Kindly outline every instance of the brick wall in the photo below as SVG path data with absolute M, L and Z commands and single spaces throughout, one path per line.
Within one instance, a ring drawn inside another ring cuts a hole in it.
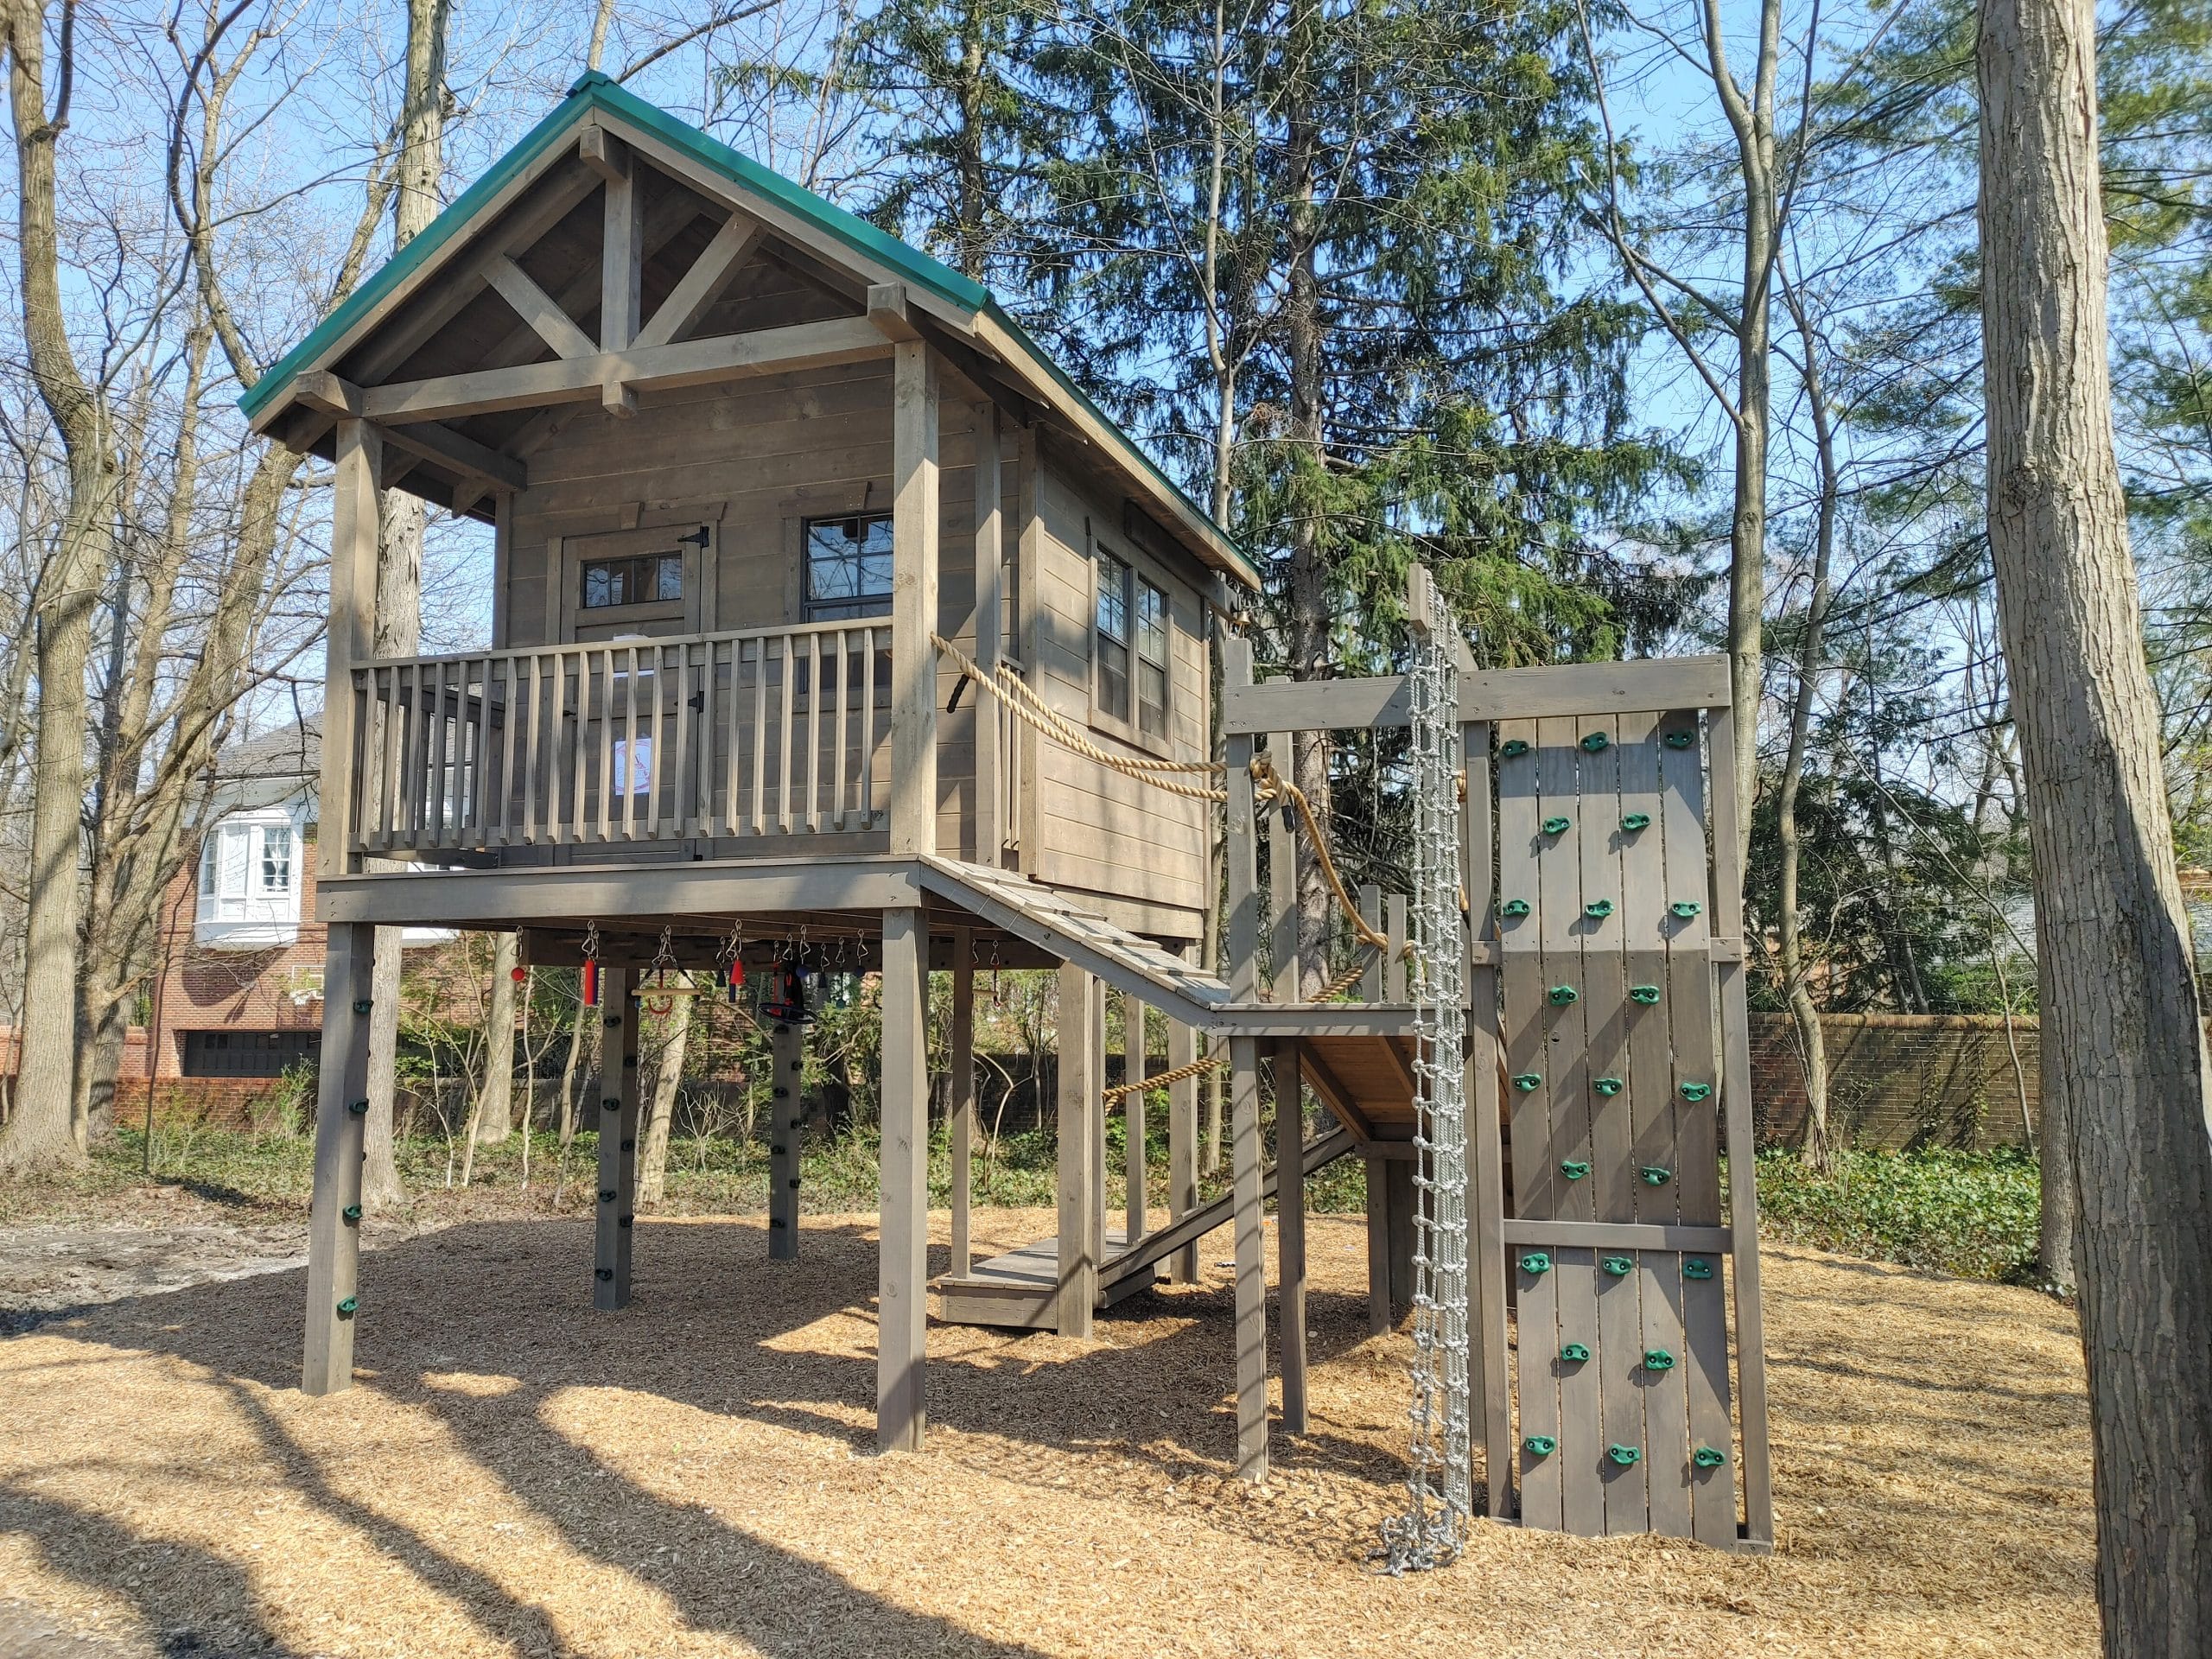
M 2022 1142 L 2021 1084 L 2031 1121 L 2039 1110 L 2039 1053 L 2037 1020 L 2016 1016 L 2009 1045 L 2003 1017 L 1887 1014 L 1824 1014 L 1821 1022 L 1828 1068 L 1831 1122 L 1853 1146 L 1887 1148 L 1921 1147 L 1986 1147 Z M 1796 1029 L 1787 1014 L 1753 1014 L 1751 1022 L 1754 1112 L 1761 1144 L 1796 1145 L 1802 1138 L 1807 1104 Z

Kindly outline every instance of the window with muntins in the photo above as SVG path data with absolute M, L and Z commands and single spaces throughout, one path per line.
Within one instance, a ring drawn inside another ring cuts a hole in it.
M 1137 612 L 1136 620 L 1138 728 L 1144 736 L 1165 740 L 1167 729 L 1170 629 L 1167 597 L 1162 589 L 1140 578 L 1137 582 Z
M 583 561 L 581 567 L 580 609 L 597 609 L 659 601 L 680 601 L 683 597 L 683 555 L 679 552 L 659 552 Z
M 1130 671 L 1132 622 L 1131 569 L 1128 564 L 1102 550 L 1096 558 L 1096 675 L 1095 700 L 1101 714 L 1125 722 L 1130 718 Z
M 887 616 L 891 612 L 893 571 L 893 518 L 887 512 L 805 520 L 803 528 L 804 620 L 812 622 Z

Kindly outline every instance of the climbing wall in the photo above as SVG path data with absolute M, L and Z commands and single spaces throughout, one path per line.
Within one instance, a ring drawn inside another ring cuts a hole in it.
M 1523 1524 L 1590 1535 L 1653 1531 L 1731 1548 L 1771 1535 L 1765 1513 L 1764 1401 L 1755 1365 L 1741 1435 L 1732 1408 L 1731 1246 L 1720 1188 L 1723 1104 L 1743 1115 L 1741 1144 L 1748 1147 L 1749 1103 L 1740 1082 L 1727 1100 L 1719 1001 L 1725 991 L 1741 1024 L 1740 940 L 1717 942 L 1704 743 L 1698 713 L 1615 710 L 1600 715 L 1497 720 L 1493 726 L 1498 842 L 1496 955 L 1509 1127 L 1503 1274 L 1516 1297 L 1514 1473 Z M 1757 1472 L 1747 1511 L 1740 1474 L 1747 1437 Z M 1755 1259 L 1747 1275 L 1750 1340 L 1757 1343 Z M 1502 1342 L 1503 1309 L 1486 1336 Z

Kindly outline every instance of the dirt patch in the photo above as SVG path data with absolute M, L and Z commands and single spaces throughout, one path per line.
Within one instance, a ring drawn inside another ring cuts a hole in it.
M 1356 1221 L 1313 1218 L 1312 1433 L 1275 1445 L 1275 1474 L 1257 1490 L 1234 1479 L 1229 1274 L 1127 1304 L 1089 1344 L 932 1326 L 928 1452 L 873 1457 L 874 1222 L 857 1217 L 810 1217 L 802 1262 L 771 1266 L 759 1219 L 642 1223 L 635 1306 L 615 1316 L 589 1312 L 590 1231 L 578 1222 L 485 1219 L 389 1243 L 365 1268 L 357 1389 L 320 1402 L 296 1393 L 302 1275 L 282 1270 L 115 1302 L 0 1344 L 0 1581 L 61 1631 L 143 1652 L 469 1655 L 1382 1655 L 1420 1646 L 1507 1655 L 2091 1655 L 2095 1649 L 2085 1395 L 2069 1313 L 2033 1294 L 1784 1249 L 1767 1258 L 1780 1547 L 1764 1560 L 1650 1539 L 1584 1541 L 1483 1525 L 1459 1567 L 1424 1578 L 1379 1578 L 1364 1558 L 1399 1490 L 1408 1339 L 1364 1335 L 1364 1239 Z M 1046 1217 L 992 1211 L 978 1217 L 998 1247 L 1033 1237 Z

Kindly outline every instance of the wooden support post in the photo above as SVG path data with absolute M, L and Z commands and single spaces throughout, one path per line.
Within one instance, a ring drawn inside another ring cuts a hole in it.
M 1473 1414 L 1470 1442 L 1484 1447 L 1489 1515 L 1501 1519 L 1513 1513 L 1515 1461 L 1506 1330 L 1506 1255 L 1503 1230 L 1504 1173 L 1500 1121 L 1497 969 L 1474 963 L 1468 969 L 1470 1040 L 1465 1079 L 1471 1341 L 1470 1380 Z M 1468 722 L 1462 726 L 1462 752 L 1466 769 L 1462 866 L 1471 941 L 1494 944 L 1498 938 L 1494 880 L 1494 820 L 1489 723 Z
M 1062 1337 L 1089 1338 L 1096 1290 L 1098 1259 L 1092 1249 L 1092 1210 L 1096 1147 L 1092 1134 L 1092 990 L 1091 976 L 1076 964 L 1063 963 L 1058 973 L 1058 1331 Z
M 359 1249 L 362 1147 L 365 1122 L 367 1050 L 374 928 L 359 925 L 332 925 L 327 942 L 321 1056 L 319 1081 L 302 1388 L 311 1395 L 327 1395 L 351 1387 Z
M 608 167 L 604 198 L 600 346 L 604 354 L 629 353 L 639 329 L 642 287 L 643 233 L 638 175 L 621 147 L 610 142 L 606 147 Z M 635 391 L 620 379 L 608 378 L 601 386 L 602 406 L 613 414 L 626 415 L 636 410 Z
M 1249 1481 L 1264 1481 L 1268 1467 L 1267 1402 L 1265 1268 L 1258 1043 L 1249 1037 L 1230 1038 L 1232 1198 L 1236 1262 L 1234 1302 L 1237 1439 L 1236 1473 Z
M 1371 1002 L 1382 1001 L 1385 970 L 1382 951 L 1377 950 L 1370 957 L 1360 982 L 1360 995 L 1363 1000 Z M 1382 928 L 1382 890 L 1376 884 L 1362 884 L 1358 889 L 1357 895 L 1361 917 L 1370 928 L 1380 934 Z
M 777 1024 L 772 1033 L 771 1141 L 768 1255 L 772 1261 L 796 1261 L 799 1255 L 801 1198 L 799 1166 L 804 1122 L 804 1027 L 796 1024 Z
M 1298 863 L 1298 829 L 1294 825 L 1294 810 L 1286 803 L 1272 804 L 1266 812 L 1271 944 L 1272 995 L 1278 1001 L 1296 1001 L 1301 999 Z M 1279 776 L 1288 781 L 1294 774 L 1294 741 L 1290 732 L 1277 732 L 1268 734 L 1268 753 Z
M 950 1197 L 950 1274 L 963 1277 L 971 1270 L 972 1147 L 976 1116 L 976 1079 L 973 1056 L 974 988 L 975 970 L 972 931 L 958 927 L 952 934 L 949 1111 Z
M 1416 1243 L 1414 1164 L 1408 1160 L 1389 1160 L 1384 1166 L 1384 1179 L 1388 1192 L 1388 1279 L 1391 1319 L 1394 1325 L 1405 1318 L 1411 1309 L 1414 1289 L 1413 1260 Z
M 995 404 L 986 402 L 974 405 L 975 659 L 987 672 L 995 671 L 1001 661 L 1002 636 L 1002 494 L 999 413 Z M 1005 756 L 1000 753 L 1000 738 L 1004 728 L 996 700 L 974 690 L 976 862 L 998 868 L 1012 832 L 1005 814 Z
M 353 689 L 353 664 L 373 655 L 378 550 L 380 533 L 381 441 L 378 430 L 363 420 L 346 418 L 337 422 L 322 741 L 318 873 L 325 880 L 359 871 L 359 860 L 353 852 L 361 797 L 359 732 L 356 730 L 365 706 Z
M 1258 991 L 1257 953 L 1259 933 L 1255 810 L 1249 769 L 1255 747 L 1250 734 L 1230 734 L 1225 742 L 1227 799 L 1224 815 L 1224 899 L 1228 976 L 1234 1001 L 1255 1001 Z M 1224 642 L 1224 684 L 1230 688 L 1250 683 L 1251 649 L 1249 640 L 1232 635 Z
M 1198 1104 L 1201 1077 L 1187 1076 L 1169 1085 L 1168 1208 L 1171 1221 L 1179 1219 L 1198 1205 Z M 1198 1056 L 1198 1033 L 1193 1027 L 1171 1020 L 1167 1031 L 1167 1063 L 1171 1072 L 1194 1063 Z M 1186 1285 L 1197 1283 L 1198 1274 L 1198 1246 L 1194 1242 L 1167 1258 L 1169 1282 Z
M 1137 1086 L 1122 1096 L 1125 1137 L 1125 1244 L 1133 1243 L 1146 1232 L 1147 1194 L 1146 1103 L 1144 1089 Z M 1124 1027 L 1125 1084 L 1141 1084 L 1146 1074 L 1146 1009 L 1141 1001 L 1125 992 L 1122 1001 Z
M 1275 1094 L 1280 1346 L 1284 1432 L 1302 1436 L 1307 1428 L 1306 1343 L 1306 1266 L 1304 1166 L 1305 1150 L 1303 1090 L 1297 1042 L 1282 1040 L 1274 1046 L 1274 1079 Z
M 878 1372 L 878 1443 L 880 1452 L 920 1450 L 925 1426 L 925 1370 L 926 1320 L 927 1221 L 925 1205 L 929 1086 L 926 1046 L 927 942 L 924 913 L 918 908 L 896 908 L 883 912 L 882 966 L 882 1043 Z
M 1091 1035 L 1088 1052 L 1090 1065 L 1085 1096 L 1093 1184 L 1089 1211 L 1090 1259 L 1103 1268 L 1107 1258 L 1105 1217 L 1106 1211 L 1105 1103 L 1103 1096 L 1106 1080 L 1108 987 L 1103 980 L 1093 978 L 1090 988 Z
M 937 809 L 937 651 L 930 638 L 938 624 L 939 552 L 938 382 L 935 358 L 919 340 L 894 343 L 893 491 L 893 520 L 890 742 L 890 849 L 893 855 L 908 856 L 935 852 Z
M 1386 946 L 1384 968 L 1385 999 L 1391 1003 L 1403 1003 L 1408 1000 L 1408 966 L 1405 949 L 1408 936 L 1408 895 L 1401 893 L 1389 894 L 1386 907 Z
M 618 1059 L 611 1068 L 602 1059 L 596 1123 L 598 1152 L 594 1305 L 599 1310 L 618 1310 L 629 1305 L 636 1183 L 636 1141 L 639 1119 L 639 1006 L 632 994 L 635 975 L 632 967 L 602 965 L 600 976 L 603 1055 L 612 1052 Z
M 1390 1185 L 1388 1176 L 1388 1160 L 1370 1155 L 1364 1160 L 1367 1262 L 1369 1285 L 1368 1325 L 1370 1335 L 1383 1333 L 1394 1327 L 1390 1267 Z

